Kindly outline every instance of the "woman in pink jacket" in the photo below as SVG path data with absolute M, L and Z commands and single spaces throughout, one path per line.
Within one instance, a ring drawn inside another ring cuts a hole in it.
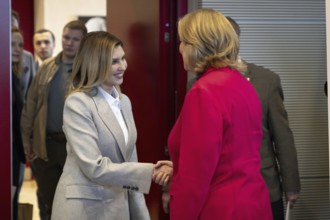
M 253 87 L 241 74 L 246 68 L 242 62 L 238 62 L 239 40 L 231 25 L 221 13 L 210 9 L 200 9 L 185 16 L 179 21 L 178 28 L 180 40 L 180 52 L 182 56 L 185 69 L 194 72 L 200 76 L 187 94 L 180 114 L 168 138 L 169 153 L 173 163 L 173 173 L 170 191 L 170 220 L 176 220 L 266 220 L 272 219 L 270 204 L 268 193 L 265 183 L 260 173 L 260 148 L 262 136 L 262 111 L 259 99 Z

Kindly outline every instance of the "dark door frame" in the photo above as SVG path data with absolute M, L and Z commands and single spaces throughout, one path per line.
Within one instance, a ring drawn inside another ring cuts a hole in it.
M 11 203 L 11 157 L 11 113 L 10 115 L 11 110 L 10 91 L 11 91 L 10 66 L 10 24 L 11 0 L 1 0 L 0 15 L 0 58 L 0 107 L 0 132 L 1 136 L 0 141 L 0 153 L 1 157 L 0 164 L 0 177 L 1 181 L 0 194 L 0 207 L 1 219 L 11 219 L 11 214 L 12 210 Z

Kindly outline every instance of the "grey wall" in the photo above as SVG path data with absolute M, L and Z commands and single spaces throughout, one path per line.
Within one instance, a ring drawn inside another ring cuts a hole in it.
M 280 75 L 285 97 L 285 105 L 288 111 L 290 124 L 294 134 L 298 155 L 302 186 L 301 197 L 291 213 L 291 220 L 305 220 L 330 219 L 329 196 L 329 165 L 327 98 L 324 93 L 323 86 L 327 79 L 326 60 L 326 35 L 325 12 L 325 0 L 226 0 L 215 0 L 211 1 L 200 0 L 198 1 L 190 1 L 190 10 L 197 8 L 213 8 L 220 11 L 227 16 L 231 16 L 239 23 L 242 30 L 241 37 L 241 55 L 245 60 L 267 67 Z

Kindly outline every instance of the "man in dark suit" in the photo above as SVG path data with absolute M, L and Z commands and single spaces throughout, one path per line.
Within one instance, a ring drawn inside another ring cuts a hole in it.
M 287 114 L 283 102 L 283 92 L 279 76 L 268 69 L 254 64 L 248 63 L 248 71 L 246 75 L 247 78 L 252 84 L 256 90 L 260 98 L 263 110 L 263 135 L 261 151 L 261 171 L 268 187 L 273 211 L 274 219 L 284 219 L 283 214 L 283 207 L 282 194 L 285 193 L 287 202 L 290 202 L 292 207 L 298 198 L 300 190 L 300 183 L 297 159 L 297 155 L 292 132 L 289 126 Z
M 300 190 L 301 188 L 298 168 L 297 155 L 292 132 L 289 126 L 288 117 L 283 103 L 284 97 L 279 75 L 270 70 L 260 66 L 251 63 L 247 63 L 248 69 L 245 77 L 249 80 L 256 90 L 259 96 L 262 105 L 263 113 L 263 135 L 261 151 L 261 172 L 268 187 L 270 197 L 272 206 L 274 220 L 280 219 L 284 219 L 283 204 L 282 197 L 284 192 L 286 197 L 286 201 L 291 203 L 290 204 L 291 209 L 299 197 Z M 227 18 L 233 26 L 237 34 L 240 36 L 240 27 L 234 20 L 227 16 Z

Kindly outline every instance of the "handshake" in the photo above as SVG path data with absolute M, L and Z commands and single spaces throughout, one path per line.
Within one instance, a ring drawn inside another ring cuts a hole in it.
M 153 177 L 152 177 L 154 182 L 158 184 L 163 186 L 167 186 L 171 180 L 171 179 L 173 172 L 173 165 L 172 161 L 164 160 L 160 161 L 158 161 L 154 166 Z

